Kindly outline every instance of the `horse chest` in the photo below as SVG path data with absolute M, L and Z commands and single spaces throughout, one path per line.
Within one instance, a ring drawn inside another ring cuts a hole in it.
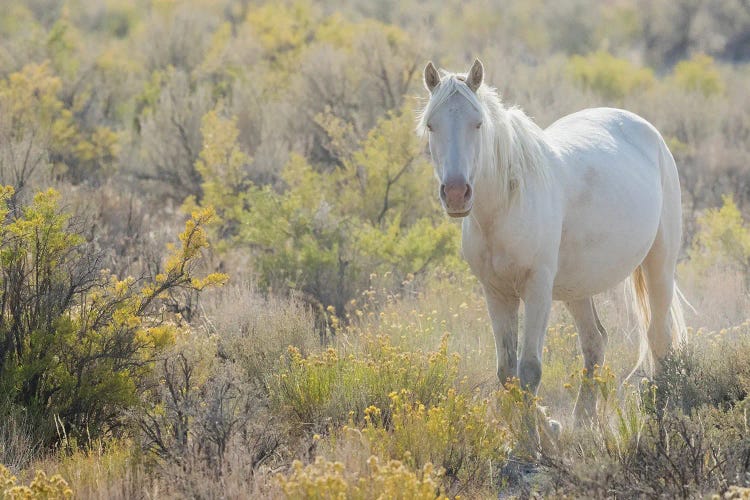
M 504 243 L 501 238 L 488 239 L 483 236 L 478 236 L 465 229 L 463 240 L 463 254 L 473 272 L 482 283 L 492 285 L 495 289 L 511 290 L 520 295 L 533 266 L 529 254 L 522 251 L 517 244 L 506 239 Z

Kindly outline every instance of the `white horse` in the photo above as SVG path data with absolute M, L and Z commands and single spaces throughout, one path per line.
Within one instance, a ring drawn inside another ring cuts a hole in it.
M 501 381 L 518 376 L 523 387 L 536 394 L 541 378 L 542 351 L 552 300 L 563 301 L 575 320 L 587 375 L 592 376 L 596 365 L 603 366 L 607 335 L 597 315 L 592 296 L 608 289 L 630 276 L 642 322 L 640 365 L 650 354 L 658 363 L 683 336 L 684 326 L 674 275 L 681 242 L 681 200 L 679 180 L 674 159 L 659 132 L 643 118 L 626 111 L 608 108 L 587 109 L 562 118 L 543 131 L 518 108 L 504 108 L 495 89 L 483 84 L 484 67 L 477 59 L 467 74 L 439 73 L 431 62 L 424 69 L 424 83 L 431 95 L 419 121 L 418 132 L 429 134 L 429 146 L 440 186 L 439 195 L 448 216 L 462 218 L 462 244 L 464 257 L 483 286 L 494 333 L 497 358 L 497 374 Z M 594 416 L 596 396 L 590 384 L 582 384 L 575 407 L 575 421 Z M 521 300 L 525 307 L 525 329 L 518 362 L 518 308 Z

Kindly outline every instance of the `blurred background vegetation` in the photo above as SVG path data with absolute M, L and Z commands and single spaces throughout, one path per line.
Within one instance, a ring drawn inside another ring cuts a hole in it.
M 613 437 L 606 422 L 588 446 L 609 461 L 566 475 L 569 448 L 554 457 L 549 487 L 568 494 L 599 494 L 595 486 L 623 476 L 622 489 L 641 483 L 640 493 L 669 496 L 720 491 L 748 481 L 741 454 L 716 458 L 724 465 L 654 485 L 648 481 L 669 475 L 659 467 L 632 469 L 635 459 L 663 458 L 659 440 L 669 431 L 689 442 L 700 435 L 708 452 L 721 453 L 731 436 L 734 449 L 750 449 L 733 404 L 746 398 L 750 379 L 712 362 L 728 350 L 736 354 L 732 368 L 750 364 L 750 348 L 730 347 L 747 335 L 750 276 L 750 71 L 750 4 L 745 0 L 378 1 L 122 0 L 4 0 L 0 17 L 0 186 L 0 364 L 0 461 L 26 485 L 35 467 L 61 469 L 79 497 L 214 496 L 270 495 L 303 498 L 321 484 L 351 496 L 408 490 L 411 495 L 495 495 L 503 483 L 497 472 L 513 443 L 509 393 L 495 394 L 494 349 L 481 295 L 459 255 L 459 226 L 442 215 L 424 142 L 415 135 L 415 112 L 425 99 L 420 73 L 427 59 L 457 71 L 479 56 L 506 103 L 519 105 L 543 127 L 566 114 L 590 106 L 619 106 L 643 115 L 663 133 L 677 161 L 683 190 L 685 241 L 679 280 L 701 315 L 690 318 L 696 342 L 707 342 L 706 353 L 685 351 L 674 365 L 716 380 L 719 399 L 699 397 L 706 389 L 665 382 L 683 414 L 707 407 L 736 412 L 716 420 L 727 432 L 708 436 L 681 421 L 664 422 L 638 447 L 651 418 L 620 389 L 603 422 L 619 416 L 621 432 Z M 579 383 L 575 332 L 566 313 L 556 308 L 549 336 L 542 396 L 555 416 L 569 412 L 574 395 L 567 386 Z M 615 290 L 599 299 L 613 339 L 608 355 L 618 383 L 635 360 L 628 317 Z M 601 376 L 602 392 L 611 391 L 610 378 Z M 205 484 L 218 479 L 222 493 Z

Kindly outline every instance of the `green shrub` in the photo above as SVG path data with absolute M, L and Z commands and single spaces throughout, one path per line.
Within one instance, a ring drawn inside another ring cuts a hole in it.
M 750 345 L 746 339 L 746 325 L 719 332 L 694 334 L 689 344 L 670 354 L 653 382 L 639 395 L 626 385 L 621 390 L 622 396 L 616 398 L 611 376 L 595 377 L 593 382 L 609 396 L 594 426 L 565 432 L 558 447 L 551 451 L 546 449 L 543 460 L 551 468 L 555 495 L 580 497 L 601 497 L 617 492 L 618 496 L 687 498 L 700 497 L 716 491 L 724 492 L 731 485 L 746 486 L 750 463 L 750 433 L 748 429 L 748 405 Z
M 0 305 L 0 388 L 11 404 L 26 408 L 31 418 L 38 418 L 40 437 L 47 443 L 57 437 L 52 428 L 52 416 L 66 435 L 95 437 L 120 425 L 123 409 L 136 403 L 136 384 L 149 369 L 152 356 L 172 343 L 178 328 L 163 309 L 169 308 L 179 314 L 184 300 L 183 294 L 193 294 L 207 287 L 221 283 L 227 278 L 217 273 L 200 279 L 192 274 L 202 251 L 208 245 L 203 227 L 212 217 L 209 211 L 196 212 L 180 236 L 180 245 L 173 247 L 162 271 L 149 280 L 118 279 L 99 269 L 96 253 L 76 231 L 68 215 L 60 210 L 60 195 L 53 190 L 38 193 L 27 207 L 15 207 L 12 188 L 4 188 L 0 194 Z
M 748 329 L 745 325 L 729 330 L 724 329 L 718 332 L 703 332 L 693 337 L 691 342 L 671 353 L 663 362 L 663 368 L 657 375 L 654 381 L 660 396 L 670 408 L 677 408 L 687 415 L 704 406 L 711 406 L 721 409 L 729 409 L 746 399 L 750 393 L 750 342 L 747 338 Z
M 691 59 L 681 61 L 675 66 L 673 74 L 674 79 L 677 84 L 684 89 L 690 92 L 697 92 L 702 94 L 707 97 L 721 94 L 724 90 L 724 84 L 721 75 L 715 65 L 713 58 L 704 54 L 696 54 Z
M 728 267 L 730 271 L 741 272 L 743 276 L 750 276 L 750 231 L 740 211 L 731 195 L 723 196 L 723 205 L 719 208 L 710 208 L 697 218 L 699 229 L 689 250 L 690 262 L 692 269 L 699 273 L 704 273 L 715 267 Z
M 620 100 L 631 93 L 648 88 L 654 83 L 654 77 L 651 69 L 637 66 L 627 60 L 617 58 L 605 51 L 600 51 L 584 56 L 572 56 L 569 62 L 569 69 L 573 80 L 583 87 L 592 90 L 608 100 Z
M 47 62 L 39 64 L 28 64 L 19 71 L 11 74 L 7 79 L 0 79 L 0 106 L 4 115 L 0 120 L 9 122 L 11 131 L 5 140 L 18 141 L 30 141 L 45 148 L 57 174 L 65 174 L 77 182 L 87 178 L 99 177 L 103 173 L 109 171 L 115 163 L 120 151 L 120 138 L 116 132 L 102 124 L 87 130 L 75 118 L 71 103 L 61 97 L 63 82 Z M 29 176 L 35 167 L 26 164 L 22 178 L 12 179 L 2 179 L 4 183 L 13 182 L 18 189 L 27 181 L 23 176 Z

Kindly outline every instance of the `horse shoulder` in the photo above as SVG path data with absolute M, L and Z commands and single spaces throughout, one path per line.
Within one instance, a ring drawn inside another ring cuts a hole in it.
M 557 197 L 533 190 L 528 192 L 522 206 L 515 206 L 496 220 L 492 227 L 480 228 L 474 220 L 465 220 L 463 228 L 463 253 L 473 272 L 484 283 L 488 282 L 494 287 L 500 289 L 511 289 L 518 293 L 522 291 L 529 276 L 542 269 L 554 274 L 556 270 L 562 220 L 559 208 L 554 201 Z

